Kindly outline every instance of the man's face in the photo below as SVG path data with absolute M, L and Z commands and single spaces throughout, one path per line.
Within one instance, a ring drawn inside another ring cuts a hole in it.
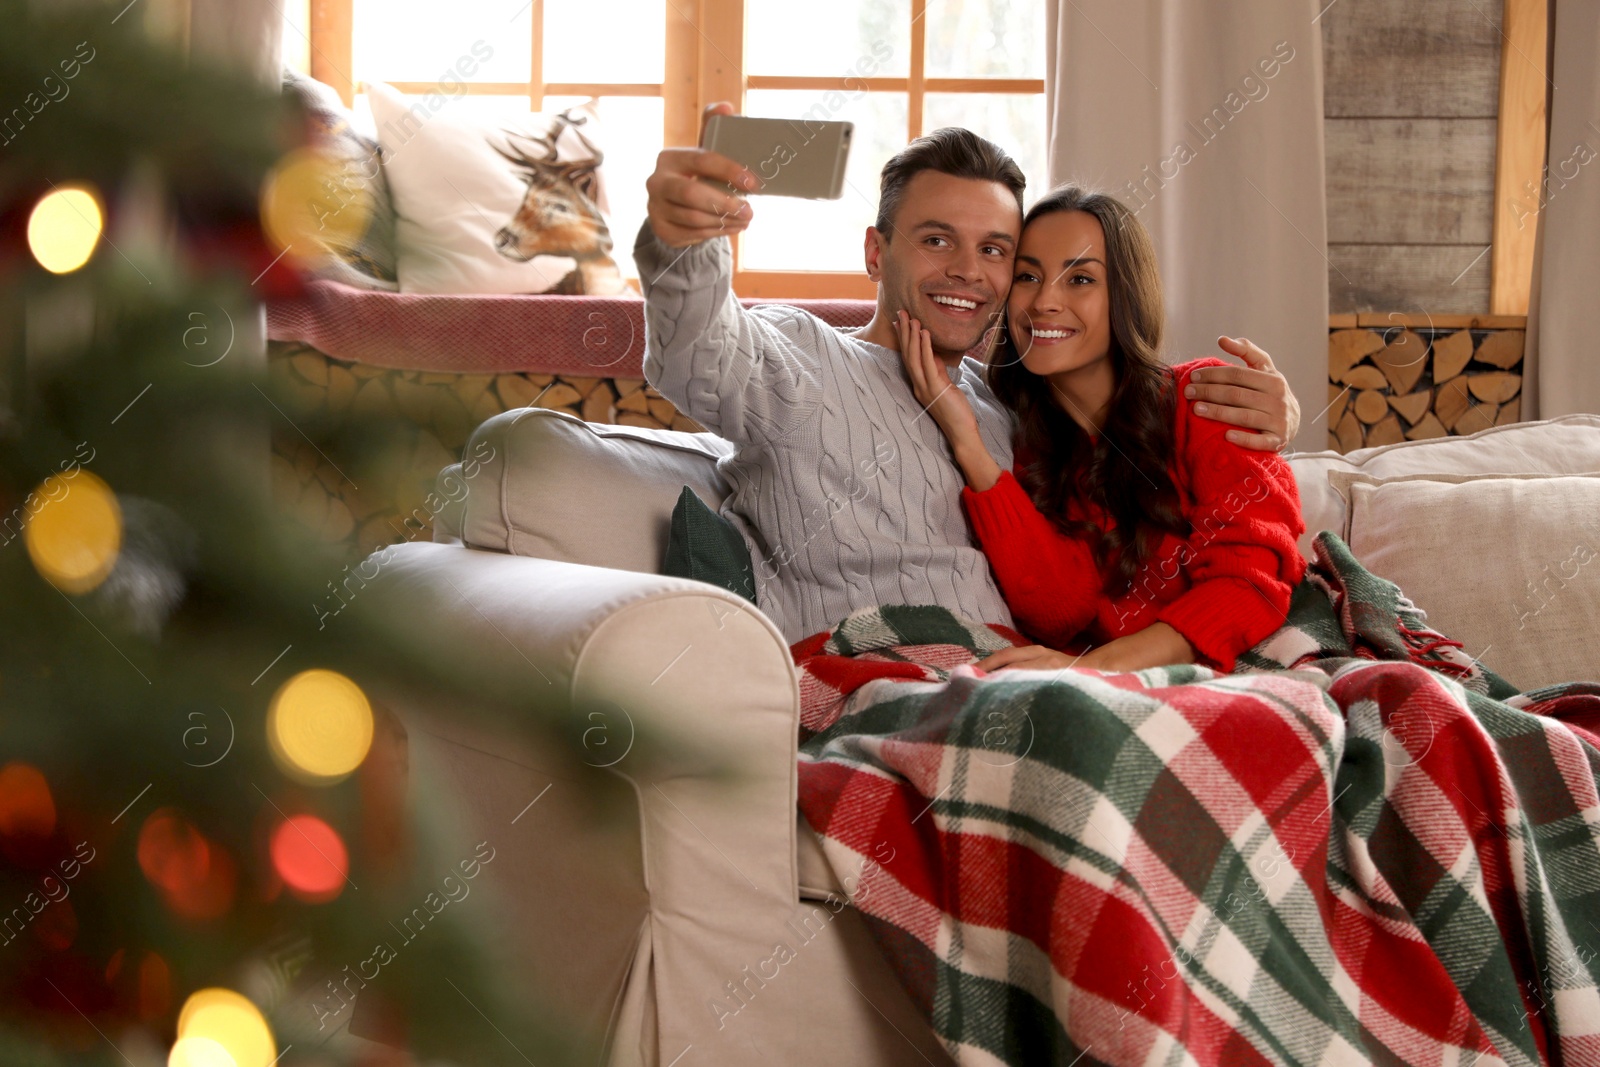
M 1014 195 L 1001 183 L 979 179 L 961 178 L 934 171 L 920 171 L 908 181 L 888 235 L 869 228 L 865 242 L 868 276 L 881 284 L 878 314 L 890 322 L 903 309 L 929 332 L 937 355 L 955 357 L 973 348 L 1004 309 L 1022 218 Z

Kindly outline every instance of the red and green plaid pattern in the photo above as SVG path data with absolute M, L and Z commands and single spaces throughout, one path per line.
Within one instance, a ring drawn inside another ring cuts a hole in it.
M 878 608 L 794 646 L 802 672 L 801 808 L 880 947 L 950 1053 L 962 1064 L 1600 1064 L 1600 685 L 1568 685 L 1521 696 L 1432 631 L 1393 585 L 1365 573 L 1337 540 L 1326 534 L 1286 626 L 1240 662 L 1251 673 L 1223 676 L 1193 665 L 1117 675 L 1085 671 L 976 673 L 966 665 L 1013 640 L 1009 630 L 962 621 L 937 608 Z

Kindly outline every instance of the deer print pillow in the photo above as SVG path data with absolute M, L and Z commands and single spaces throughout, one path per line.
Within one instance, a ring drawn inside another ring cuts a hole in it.
M 366 86 L 395 205 L 397 272 L 402 293 L 517 293 L 618 294 L 626 288 L 612 254 L 613 242 L 606 220 L 598 117 L 587 107 L 521 116 L 511 121 L 479 118 L 452 109 L 459 98 L 437 93 L 409 99 L 385 83 Z

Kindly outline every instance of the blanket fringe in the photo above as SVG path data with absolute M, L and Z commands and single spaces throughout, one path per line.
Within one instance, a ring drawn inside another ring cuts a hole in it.
M 1458 678 L 1469 677 L 1472 672 L 1471 664 L 1463 664 L 1447 658 L 1448 654 L 1439 650 L 1449 648 L 1465 655 L 1464 644 L 1429 629 L 1413 630 L 1406 626 L 1403 620 L 1397 618 L 1396 629 L 1403 640 L 1411 662 Z

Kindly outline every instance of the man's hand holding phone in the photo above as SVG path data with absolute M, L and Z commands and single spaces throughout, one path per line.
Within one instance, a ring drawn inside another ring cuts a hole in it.
M 744 231 L 753 216 L 748 201 L 728 190 L 730 186 L 750 193 L 761 186 L 757 176 L 745 166 L 725 156 L 700 148 L 667 148 L 659 154 L 656 169 L 647 180 L 647 215 L 654 234 L 669 247 L 683 247 Z M 735 113 L 731 104 L 723 103 L 709 105 L 704 115 Z

